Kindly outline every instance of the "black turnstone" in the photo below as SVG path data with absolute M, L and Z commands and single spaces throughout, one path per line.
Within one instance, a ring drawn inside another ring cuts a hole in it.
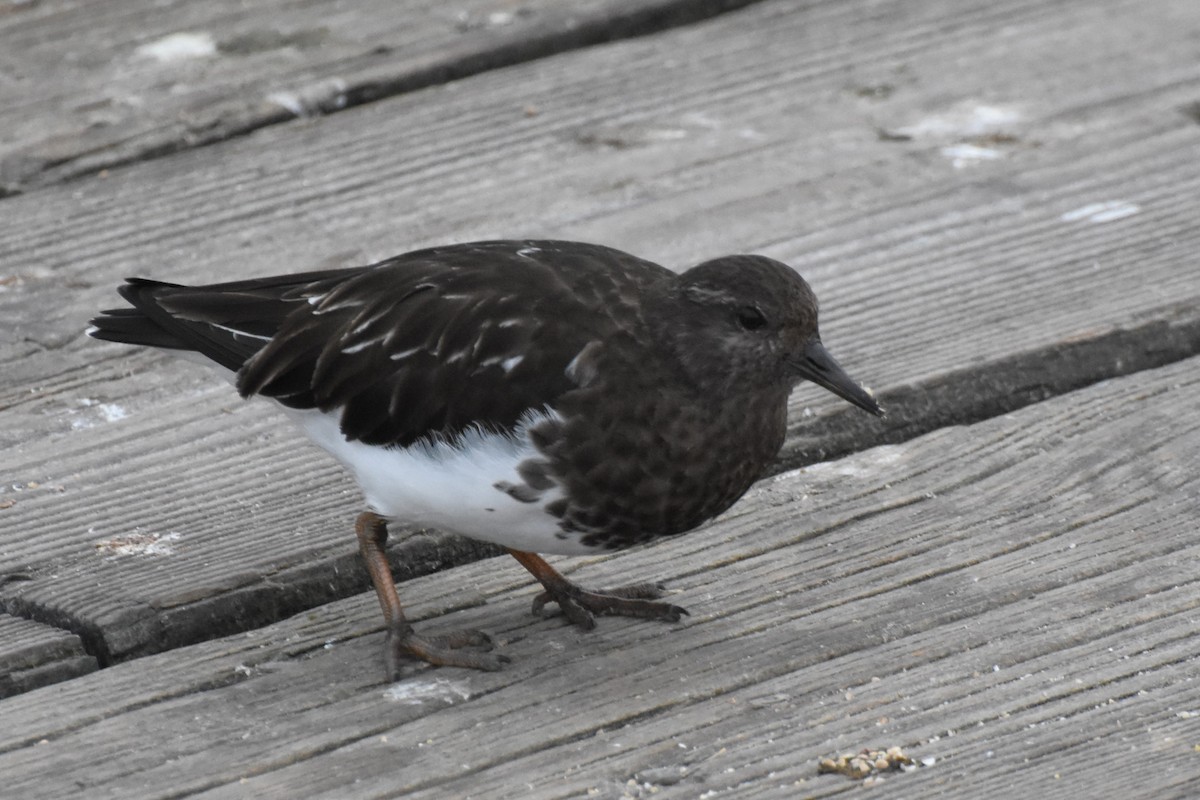
M 389 520 L 448 530 L 503 546 L 543 584 L 534 609 L 553 601 L 574 624 L 591 629 L 596 613 L 677 621 L 686 610 L 659 600 L 663 588 L 652 583 L 591 592 L 567 580 L 536 553 L 583 554 L 623 548 L 691 530 L 733 505 L 770 462 L 784 441 L 787 398 L 800 379 L 808 379 L 875 415 L 883 413 L 871 394 L 849 378 L 820 342 L 815 294 L 792 268 L 763 256 L 739 255 L 707 261 L 681 274 L 609 247 L 572 242 L 527 240 L 471 243 L 421 250 L 365 266 L 192 287 L 132 278 L 118 291 L 133 307 L 102 312 L 88 333 L 101 339 L 203 356 L 225 370 L 241 395 L 273 398 L 302 430 L 353 472 L 371 510 L 357 517 L 359 545 L 387 621 L 386 664 L 392 678 L 403 655 L 442 665 L 498 670 L 505 657 L 492 653 L 486 635 L 473 631 L 437 637 L 418 635 L 407 622 L 384 554 Z

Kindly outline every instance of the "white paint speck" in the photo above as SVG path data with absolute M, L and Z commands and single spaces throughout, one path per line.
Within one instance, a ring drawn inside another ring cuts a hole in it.
M 124 408 L 119 405 L 106 403 L 99 405 L 99 409 L 105 422 L 113 422 L 124 418 L 128 415 Z
M 268 94 L 267 101 L 280 106 L 296 117 L 302 117 L 307 115 L 307 111 L 302 100 L 298 94 L 288 91 L 279 91 Z M 321 299 L 318 297 L 311 297 L 307 299 L 310 304 L 315 305 Z
M 113 422 L 123 419 L 129 415 L 121 405 L 109 403 L 103 403 L 91 398 L 80 398 L 77 402 L 80 407 L 87 410 L 83 412 L 76 409 L 68 409 L 67 414 L 72 416 L 70 425 L 73 430 L 80 430 L 92 428 L 100 422 Z
M 645 140 L 649 142 L 661 142 L 682 140 L 688 137 L 688 130 L 679 128 L 652 128 L 645 131 Z
M 280 106 L 296 117 L 310 117 L 336 109 L 344 108 L 350 102 L 347 93 L 348 85 L 343 79 L 335 77 L 309 85 L 278 90 L 268 94 L 265 100 Z
M 1062 214 L 1060 218 L 1062 222 L 1086 222 L 1096 224 L 1119 220 L 1136 214 L 1141 211 L 1141 207 L 1133 203 L 1122 201 L 1107 201 L 1087 205 Z
M 138 57 L 147 58 L 163 62 L 170 62 L 210 57 L 217 53 L 216 42 L 208 32 L 178 32 L 139 46 L 135 52 Z
M 442 677 L 437 677 L 427 680 L 416 680 L 395 684 L 385 691 L 385 697 L 395 702 L 407 705 L 419 705 L 429 701 L 434 701 L 452 704 L 457 701 L 470 699 L 471 695 L 468 682 L 464 680 L 454 680 Z
M 912 125 L 899 128 L 897 132 L 915 139 L 956 139 L 976 137 L 1011 131 L 1021 120 L 1021 113 L 1013 106 L 981 104 L 968 101 L 936 114 L 925 117 Z
M 999 150 L 968 144 L 957 144 L 941 148 L 941 154 L 952 161 L 952 166 L 956 169 L 961 169 L 981 162 L 1000 159 L 1003 155 Z

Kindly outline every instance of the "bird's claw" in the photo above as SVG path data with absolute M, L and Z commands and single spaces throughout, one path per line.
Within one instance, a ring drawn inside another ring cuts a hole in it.
M 403 623 L 388 628 L 384 650 L 385 666 L 389 680 L 394 681 L 399 679 L 401 663 L 407 659 L 418 659 L 437 666 L 450 666 L 491 671 L 497 671 L 512 660 L 507 656 L 489 652 L 494 645 L 490 635 L 478 630 L 462 630 L 440 635 L 418 635 L 410 625 Z
M 562 591 L 545 590 L 533 599 L 532 609 L 534 616 L 546 616 L 544 609 L 548 603 L 555 603 L 571 623 L 586 631 L 595 628 L 595 615 L 625 616 L 674 622 L 678 622 L 682 616 L 688 615 L 687 610 L 674 604 L 653 601 L 667 593 L 662 583 L 644 583 L 610 589 L 590 591 L 569 583 Z

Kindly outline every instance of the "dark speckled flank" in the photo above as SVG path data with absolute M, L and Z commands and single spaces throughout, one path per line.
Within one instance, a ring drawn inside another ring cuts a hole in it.
M 106 312 L 95 321 L 97 338 L 199 352 L 235 372 L 240 393 L 274 398 L 285 406 L 336 413 L 345 438 L 383 447 L 407 447 L 430 437 L 453 441 L 469 427 L 516 434 L 531 411 L 554 413 L 528 431 L 538 455 L 518 465 L 519 483 L 498 479 L 495 488 L 524 503 L 541 503 L 563 531 L 594 547 L 619 548 L 690 530 L 729 507 L 755 481 L 783 443 L 787 395 L 800 379 L 811 379 L 869 411 L 880 413 L 873 399 L 846 376 L 820 344 L 815 297 L 806 283 L 787 266 L 761 256 L 734 256 L 706 262 L 678 276 L 661 266 L 603 246 L 556 241 L 495 241 L 412 252 L 370 266 L 194 287 L 133 279 L 120 290 L 134 308 Z

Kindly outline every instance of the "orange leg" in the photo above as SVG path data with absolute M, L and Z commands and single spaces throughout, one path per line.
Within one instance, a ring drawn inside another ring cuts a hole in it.
M 689 613 L 682 607 L 663 602 L 653 602 L 666 592 L 661 584 L 645 583 L 605 590 L 590 591 L 582 588 L 568 580 L 536 553 L 508 549 L 509 553 L 531 573 L 546 589 L 533 600 L 533 614 L 540 615 L 547 602 L 555 602 L 571 622 L 584 630 L 595 628 L 595 615 L 620 615 L 676 622 Z
M 404 657 L 415 658 L 436 665 L 464 667 L 491 671 L 498 670 L 510 660 L 506 656 L 459 649 L 465 647 L 491 648 L 491 640 L 484 632 L 469 630 L 438 636 L 418 636 L 406 619 L 386 556 L 385 548 L 388 534 L 385 520 L 374 513 L 366 512 L 357 517 L 356 531 L 361 553 L 374 586 L 387 626 L 384 657 L 388 680 L 397 680 L 400 664 Z

